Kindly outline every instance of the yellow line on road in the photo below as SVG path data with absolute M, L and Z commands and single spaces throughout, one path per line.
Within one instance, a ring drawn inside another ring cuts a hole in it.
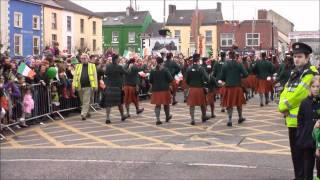
M 35 129 L 35 133 L 36 132 L 51 143 L 58 147 L 59 147 L 63 148 L 64 146 L 64 144 L 58 141 L 54 138 L 45 132 L 40 128 L 36 128 L 38 129 Z

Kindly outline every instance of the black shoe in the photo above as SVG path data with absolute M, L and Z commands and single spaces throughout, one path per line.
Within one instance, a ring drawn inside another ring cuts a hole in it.
M 91 114 L 89 113 L 87 113 L 86 118 L 90 118 L 91 116 Z
M 125 121 L 128 117 L 127 115 L 123 115 L 121 118 L 121 121 Z
M 212 113 L 211 118 L 215 118 L 216 116 L 217 115 L 213 114 Z
M 106 124 L 110 124 L 111 122 L 111 121 L 107 119 L 105 122 Z
M 266 101 L 265 104 L 268 105 L 269 103 L 269 101 Z
M 161 121 L 157 121 L 156 124 L 157 125 L 161 125 L 163 123 Z
M 172 119 L 172 115 L 168 115 L 170 116 L 166 117 L 166 122 L 168 122 Z
M 225 112 L 225 109 L 221 109 L 221 112 Z
M 144 108 L 140 108 L 142 109 L 138 109 L 136 112 L 136 114 L 141 114 L 144 110 Z
M 261 102 L 260 107 L 263 107 L 265 105 L 262 103 Z
M 228 122 L 227 125 L 228 127 L 232 127 L 232 122 Z
M 177 104 L 179 102 L 175 101 L 173 102 L 172 103 L 173 106 Z
M 195 121 L 191 121 L 190 125 L 191 123 L 191 125 L 195 125 Z
M 210 119 L 208 116 L 204 116 L 206 117 L 202 117 L 202 121 L 203 123 Z
M 86 119 L 86 117 L 82 115 L 81 114 L 81 118 L 84 122 Z
M 188 102 L 186 101 L 188 100 L 184 100 L 184 103 Z
M 246 119 L 245 118 L 241 118 L 238 120 L 238 124 L 239 124 L 243 123 Z

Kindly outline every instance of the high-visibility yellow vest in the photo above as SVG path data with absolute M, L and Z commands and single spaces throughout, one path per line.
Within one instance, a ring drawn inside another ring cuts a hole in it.
M 314 75 L 318 74 L 317 68 L 314 66 L 310 66 L 309 68 L 304 70 L 297 81 L 290 82 L 287 82 L 283 91 L 280 96 L 280 99 L 278 108 L 280 112 L 289 111 L 289 115 L 286 118 L 286 123 L 287 127 L 297 127 L 297 117 L 299 109 L 299 107 L 302 101 L 309 95 L 310 89 L 310 85 L 311 81 L 314 76 Z
M 97 77 L 97 73 L 95 64 L 91 63 L 88 63 L 88 72 L 90 83 L 91 88 L 97 88 L 97 84 L 98 82 Z M 77 64 L 75 68 L 75 71 L 73 79 L 73 87 L 77 89 L 80 89 L 81 87 L 81 82 L 80 82 L 82 70 L 83 64 Z

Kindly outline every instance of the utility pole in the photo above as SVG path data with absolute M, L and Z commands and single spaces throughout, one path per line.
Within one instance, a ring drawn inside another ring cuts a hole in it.
M 195 37 L 195 45 L 197 52 L 198 54 L 199 52 L 199 42 L 198 44 L 199 36 L 199 13 L 198 4 L 198 0 L 196 0 L 196 22 Z
M 272 38 L 272 53 L 274 50 L 274 29 L 273 16 L 272 17 L 272 34 L 271 32 Z
M 163 30 L 165 28 L 166 16 L 165 17 L 166 9 L 166 0 L 163 0 L 163 4 L 164 2 L 163 7 Z
M 137 11 L 137 0 L 135 0 L 135 11 Z

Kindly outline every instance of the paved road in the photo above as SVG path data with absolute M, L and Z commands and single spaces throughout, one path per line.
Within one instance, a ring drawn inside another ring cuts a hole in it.
M 117 109 L 112 110 L 112 124 L 108 125 L 104 124 L 105 118 L 105 112 L 101 110 L 93 114 L 91 118 L 86 121 L 81 121 L 79 116 L 75 116 L 20 131 L 16 136 L 10 136 L 7 142 L 1 144 L 1 179 L 280 179 L 292 179 L 292 167 L 290 157 L 287 132 L 280 114 L 276 111 L 276 105 L 272 103 L 261 109 L 255 99 L 245 106 L 244 115 L 247 119 L 245 123 L 240 125 L 236 124 L 237 115 L 234 111 L 235 120 L 232 128 L 226 126 L 226 113 L 221 113 L 217 102 L 216 118 L 210 120 L 206 123 L 200 123 L 200 109 L 196 109 L 198 118 L 196 126 L 191 127 L 188 108 L 183 102 L 171 108 L 173 118 L 171 122 L 156 127 L 153 109 L 155 108 L 146 101 L 141 104 L 145 109 L 144 113 L 138 116 L 133 114 L 129 120 L 121 122 Z M 164 119 L 164 112 L 160 116 Z

